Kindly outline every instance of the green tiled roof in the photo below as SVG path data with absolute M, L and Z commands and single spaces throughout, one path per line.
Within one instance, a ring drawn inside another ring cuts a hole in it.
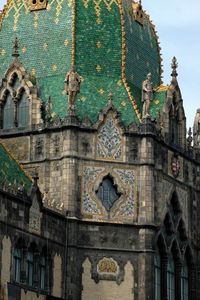
M 157 116 L 159 111 L 161 111 L 162 108 L 166 99 L 167 95 L 167 89 L 165 86 L 163 90 L 161 89 L 155 92 L 154 95 L 153 101 L 151 103 L 150 110 L 150 114 L 153 118 L 157 118 L 155 117 Z
M 5 183 L 17 186 L 20 185 L 24 185 L 25 189 L 28 190 L 31 186 L 31 180 L 25 173 L 21 167 L 16 161 L 8 152 L 2 144 L 0 144 L 0 185 L 4 184 Z
M 80 118 L 89 117 L 92 122 L 97 121 L 99 112 L 107 105 L 107 95 L 112 89 L 113 97 L 113 104 L 121 114 L 122 121 L 126 125 L 138 120 L 138 114 L 134 108 L 130 98 L 130 92 L 135 100 L 141 112 L 141 88 L 142 82 L 146 77 L 147 73 L 151 72 L 155 87 L 160 84 L 160 60 L 159 47 L 153 26 L 146 15 L 143 26 L 136 22 L 131 12 L 132 8 L 132 0 L 126 0 L 99 1 L 83 0 L 49 0 L 47 10 L 30 12 L 28 8 L 28 1 L 22 0 L 8 0 L 8 4 L 0 32 L 0 78 L 3 78 L 4 74 L 12 61 L 12 47 L 11 43 L 17 35 L 20 42 L 20 60 L 27 71 L 36 77 L 36 82 L 39 87 L 41 99 L 45 102 L 51 97 L 54 111 L 61 117 L 66 116 L 67 106 L 67 97 L 64 91 L 64 82 L 65 76 L 71 65 L 73 49 L 75 49 L 74 57 L 77 70 L 82 78 L 81 91 L 77 98 L 76 107 L 77 114 Z M 125 62 L 124 77 L 122 66 Z M 122 44 L 125 37 L 125 45 Z M 123 59 L 123 48 L 125 52 Z M 76 6 L 75 10 L 73 2 Z

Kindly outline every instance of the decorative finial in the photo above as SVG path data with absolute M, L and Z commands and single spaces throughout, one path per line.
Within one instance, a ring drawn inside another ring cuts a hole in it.
M 13 51 L 12 55 L 16 60 L 19 56 L 19 42 L 17 37 L 16 37 L 13 44 Z
M 70 70 L 67 74 L 64 83 L 65 81 L 65 90 L 68 96 L 68 109 L 69 115 L 75 115 L 75 103 L 77 94 L 80 92 L 81 79 L 78 73 L 77 73 L 74 65 L 72 65 Z
M 171 76 L 174 78 L 176 78 L 178 76 L 177 69 L 178 65 L 176 57 L 174 56 L 172 60 L 171 66 L 172 70 Z
M 188 146 L 188 150 L 191 150 L 192 146 L 193 137 L 192 136 L 192 130 L 190 126 L 188 133 L 188 139 L 187 137 Z

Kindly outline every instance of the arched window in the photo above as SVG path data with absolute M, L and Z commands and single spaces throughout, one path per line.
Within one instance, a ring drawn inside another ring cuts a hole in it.
M 189 287 L 188 281 L 189 283 L 188 272 L 188 267 L 186 262 L 185 260 L 181 270 L 181 300 L 188 300 L 189 298 L 189 292 L 188 285 Z
M 4 106 L 3 111 L 3 127 L 4 129 L 8 129 L 13 128 L 14 124 L 14 103 L 10 94 L 8 93 L 6 97 Z
M 23 94 L 22 92 L 19 102 L 18 111 L 18 127 L 26 127 L 29 123 L 29 101 L 25 92 L 23 90 Z
M 155 253 L 157 254 L 154 257 L 154 262 L 155 278 L 155 300 L 160 300 L 161 298 L 161 259 L 159 253 Z
M 16 73 L 12 74 L 12 76 L 10 82 L 9 81 L 10 84 L 15 90 L 19 88 L 20 84 L 20 81 L 18 75 Z
M 14 281 L 19 283 L 20 281 L 21 283 L 21 272 L 22 256 L 22 250 L 18 248 L 16 248 L 14 249 L 13 260 L 13 277 Z
M 175 298 L 175 274 L 174 265 L 174 261 L 172 256 L 169 256 L 168 260 L 167 273 L 167 290 L 168 300 L 174 300 Z

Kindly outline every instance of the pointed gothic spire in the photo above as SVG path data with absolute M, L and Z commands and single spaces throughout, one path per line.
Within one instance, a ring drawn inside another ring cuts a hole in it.
M 12 55 L 16 60 L 19 56 L 19 42 L 17 37 L 16 37 L 13 43 L 13 51 Z
M 177 71 L 178 63 L 176 57 L 174 56 L 172 60 L 171 66 L 172 70 L 171 76 L 173 77 L 171 78 L 177 78 L 178 74 Z

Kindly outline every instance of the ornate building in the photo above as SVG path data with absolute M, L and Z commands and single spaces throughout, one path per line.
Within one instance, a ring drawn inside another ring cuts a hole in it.
M 187 300 L 200 299 L 199 278 L 200 266 L 199 251 L 200 223 L 200 110 L 196 114 L 193 130 L 186 131 L 186 121 L 178 79 L 176 58 L 173 58 L 171 80 L 167 87 L 162 84 L 162 62 L 158 38 L 155 27 L 139 1 L 123 0 L 9 0 L 0 15 L 0 225 L 0 299 L 28 299 L 109 300 L 113 299 L 134 300 Z

